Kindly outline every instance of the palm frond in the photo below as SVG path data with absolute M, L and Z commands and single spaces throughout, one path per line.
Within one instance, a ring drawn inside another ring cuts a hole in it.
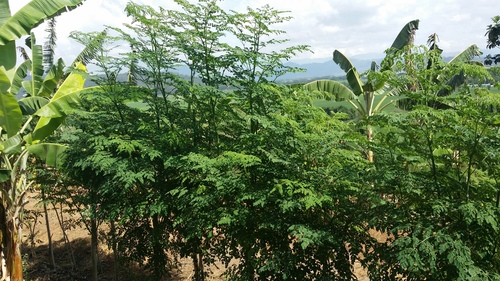
M 456 88 L 465 83 L 466 77 L 465 72 L 462 70 L 461 72 L 455 75 L 448 80 L 446 84 L 446 87 L 439 90 L 437 94 L 439 96 L 447 96 L 451 94 Z
M 500 46 L 500 16 L 496 15 L 498 16 L 496 16 L 492 18 L 493 24 L 488 25 L 487 27 L 487 31 L 485 35 L 488 39 L 487 40 L 487 48 L 490 49 Z
M 336 50 L 333 53 L 333 59 L 336 64 L 338 64 L 341 69 L 346 73 L 353 68 L 354 68 L 354 66 L 350 60 L 343 54 L 340 51 Z
M 337 81 L 329 80 L 317 80 L 303 85 L 303 89 L 313 92 L 317 91 L 331 95 L 338 101 L 346 100 L 350 100 L 355 98 L 355 96 L 351 89 L 350 89 L 343 84 Z
M 57 38 L 56 29 L 56 18 L 51 18 L 48 22 L 47 28 L 45 30 L 48 34 L 46 38 L 46 40 L 43 46 L 43 60 L 44 72 L 47 73 L 51 68 L 53 64 Z
M 460 53 L 451 60 L 450 59 L 449 64 L 457 63 L 462 62 L 467 62 L 471 61 L 474 57 L 482 55 L 482 54 L 481 50 L 476 46 L 478 45 L 473 44 Z
M 2 10 L 2 15 L 0 15 L 4 21 L 3 25 L 0 26 L 0 45 L 4 45 L 10 42 L 18 39 L 25 35 L 30 35 L 31 30 L 49 18 L 57 16 L 65 12 L 72 10 L 81 5 L 84 0 L 32 0 L 12 16 L 6 18 Z
M 19 46 L 17 47 L 18 51 L 22 54 L 20 55 L 26 62 L 26 60 L 30 60 L 30 58 L 26 51 L 24 47 Z
M 104 41 L 104 39 L 107 35 L 107 30 L 105 29 L 96 36 L 89 42 L 87 42 L 86 46 L 75 59 L 72 63 L 71 66 L 73 66 L 80 62 L 86 65 L 94 59 L 97 55 Z
M 391 46 L 391 51 L 388 52 L 390 53 L 395 52 L 395 51 L 403 49 L 405 46 L 412 45 L 414 40 L 415 34 L 418 29 L 419 25 L 419 20 L 417 19 L 409 22 L 404 26 L 396 38 Z

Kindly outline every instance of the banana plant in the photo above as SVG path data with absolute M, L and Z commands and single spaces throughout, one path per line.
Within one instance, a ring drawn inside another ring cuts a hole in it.
M 30 35 L 32 29 L 45 20 L 77 7 L 85 0 L 33 0 L 23 7 L 15 15 L 11 14 L 8 0 L 0 0 L 0 191 L 0 243 L 1 273 L 0 280 L 23 281 L 21 251 L 24 197 L 30 185 L 27 169 L 29 155 L 33 154 L 44 160 L 50 165 L 57 165 L 58 156 L 64 149 L 63 145 L 44 143 L 44 139 L 55 131 L 79 101 L 79 93 L 83 88 L 86 68 L 81 64 L 58 86 L 64 64 L 60 60 L 43 79 L 42 47 L 36 44 L 34 36 L 30 36 L 32 57 L 17 66 L 16 40 L 26 35 Z M 23 87 L 27 92 L 27 96 L 21 99 L 16 96 Z M 31 80 L 25 81 L 28 72 L 32 76 Z
M 0 117 L 0 156 L 1 170 L 0 179 L 2 203 L 0 213 L 0 223 L 3 227 L 2 232 L 3 244 L 2 257 L 5 261 L 2 271 L 4 277 L 11 276 L 12 280 L 17 280 L 17 276 L 22 273 L 20 259 L 20 250 L 24 197 L 30 185 L 28 181 L 27 168 L 29 154 L 33 154 L 45 161 L 47 165 L 57 166 L 57 160 L 65 148 L 63 145 L 42 142 L 57 129 L 64 119 L 79 103 L 79 94 L 83 89 L 85 78 L 84 72 L 86 68 L 81 64 L 77 65 L 76 70 L 66 78 L 60 87 L 56 89 L 57 84 L 53 82 L 61 72 L 56 70 L 64 64 L 60 63 L 41 82 L 35 73 L 30 81 L 22 81 L 28 90 L 28 96 L 18 100 L 15 95 L 17 78 L 10 84 L 4 72 L 0 70 L 0 108 L 2 113 Z M 21 77 L 25 66 L 35 64 L 25 62 L 17 69 L 15 78 Z M 54 94 L 50 94 L 51 90 L 56 90 Z
M 465 72 L 461 71 L 460 73 L 450 76 L 442 75 L 438 75 L 436 78 L 446 84 L 447 87 L 440 90 L 437 94 L 439 96 L 447 96 L 451 94 L 457 87 L 465 83 L 466 76 Z M 474 44 L 464 50 L 454 57 L 445 65 L 452 66 L 460 63 L 477 64 L 483 65 L 479 62 L 473 61 L 473 58 L 482 55 L 482 51 Z
M 427 39 L 428 50 L 425 55 L 427 62 L 426 66 L 423 66 L 428 73 L 418 79 L 414 79 L 415 83 L 410 88 L 413 92 L 418 93 L 430 89 L 429 84 L 435 85 L 438 89 L 431 92 L 435 97 L 444 97 L 452 95 L 457 88 L 465 84 L 467 77 L 487 77 L 488 75 L 482 62 L 472 60 L 482 54 L 481 50 L 474 44 L 468 47 L 447 62 L 442 59 L 442 50 L 438 47 L 439 38 L 436 34 L 432 34 Z M 438 109 L 448 109 L 453 108 L 453 103 L 449 101 L 445 102 L 439 99 L 433 99 L 423 103 L 429 106 Z M 414 105 L 421 103 L 409 98 L 399 103 L 399 107 L 407 109 L 412 109 Z M 413 73 L 422 71 L 417 69 L 417 64 L 410 64 L 405 71 L 409 71 Z
M 350 60 L 338 50 L 333 51 L 333 60 L 346 74 L 347 81 L 350 88 L 337 81 L 331 80 L 322 80 L 314 81 L 304 85 L 304 89 L 311 91 L 320 91 L 334 96 L 338 100 L 347 100 L 362 117 L 369 117 L 383 110 L 403 97 L 397 97 L 401 89 L 387 87 L 381 76 L 376 74 L 377 70 L 376 62 L 372 62 L 371 66 L 366 75 L 368 80 L 364 82 L 360 79 L 361 75 Z M 387 52 L 389 59 L 393 53 L 404 48 L 409 45 L 413 44 L 413 39 L 415 34 L 415 30 L 418 29 L 419 19 L 408 22 L 402 29 Z M 391 61 L 384 59 L 383 64 L 383 70 L 391 69 Z M 372 140 L 373 129 L 368 127 L 366 131 L 368 140 Z M 373 162 L 373 153 L 368 150 L 367 157 L 370 162 Z M 381 99 L 375 104 L 375 96 L 381 96 Z M 388 100 L 392 95 L 393 97 Z
M 333 95 L 338 100 L 347 100 L 358 113 L 362 117 L 369 117 L 383 110 L 396 101 L 397 98 L 387 101 L 388 97 L 397 95 L 398 89 L 387 87 L 382 79 L 375 79 L 376 75 L 372 75 L 376 70 L 376 64 L 373 62 L 371 68 L 368 73 L 368 81 L 363 83 L 358 72 L 350 60 L 338 50 L 334 50 L 333 59 L 346 73 L 346 77 L 350 88 L 337 81 L 329 80 L 324 80 L 314 81 L 304 85 L 304 89 L 311 91 L 319 91 Z M 366 131 L 367 139 L 371 142 L 373 135 L 372 127 L 367 127 Z M 367 159 L 373 163 L 373 151 L 367 151 Z M 381 96 L 381 99 L 375 104 L 375 96 Z
M 347 100 L 358 113 L 361 116 L 371 116 L 383 110 L 395 102 L 397 98 L 393 98 L 389 100 L 386 98 L 398 95 L 398 90 L 387 87 L 382 79 L 377 79 L 376 75 L 372 75 L 376 70 L 376 65 L 374 61 L 367 75 L 368 81 L 363 83 L 361 79 L 361 75 L 356 69 L 350 60 L 339 51 L 335 50 L 333 54 L 333 60 L 346 72 L 346 76 L 349 88 L 340 82 L 332 80 L 319 80 L 308 83 L 303 86 L 305 90 L 323 92 L 332 95 L 337 100 Z M 375 96 L 382 96 L 376 104 L 375 101 Z
M 86 0 L 33 0 L 24 6 L 17 12 L 11 16 L 10 8 L 8 0 L 0 0 L 0 55 L 0 69 L 11 79 L 16 66 L 16 40 L 26 35 L 30 34 L 32 28 L 37 26 L 47 19 L 54 17 L 64 12 L 72 10 L 82 4 Z
M 371 68 L 367 74 L 368 81 L 363 83 L 360 77 L 360 74 L 349 59 L 336 49 L 333 53 L 333 60 L 346 74 L 347 81 L 350 87 L 350 89 L 339 82 L 331 80 L 322 80 L 314 81 L 304 85 L 305 90 L 326 92 L 332 95 L 337 99 L 346 99 L 358 112 L 362 116 L 370 116 L 386 108 L 398 99 L 394 98 L 387 102 L 387 97 L 395 96 L 400 92 L 396 89 L 389 89 L 385 84 L 383 79 L 377 78 L 378 76 L 374 75 L 377 67 L 375 62 L 372 62 Z M 386 52 L 389 55 L 383 60 L 382 64 L 384 68 L 380 71 L 390 69 L 391 65 L 390 60 L 391 54 L 413 44 L 414 37 L 420 21 L 417 19 L 409 22 L 401 29 L 391 46 Z M 375 104 L 374 97 L 381 94 L 382 98 Z

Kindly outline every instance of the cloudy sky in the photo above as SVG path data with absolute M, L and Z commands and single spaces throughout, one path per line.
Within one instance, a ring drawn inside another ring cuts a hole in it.
M 242 11 L 248 6 L 257 7 L 267 4 L 279 10 L 287 10 L 294 19 L 278 27 L 287 31 L 287 35 L 293 44 L 305 44 L 310 46 L 313 53 L 304 53 L 295 59 L 295 61 L 309 60 L 328 60 L 336 48 L 349 57 L 364 54 L 382 54 L 385 49 L 389 47 L 403 26 L 410 21 L 416 19 L 420 20 L 419 29 L 416 34 L 415 44 L 425 44 L 428 36 L 433 33 L 437 33 L 440 39 L 440 47 L 449 53 L 458 53 L 474 43 L 484 50 L 486 44 L 485 37 L 486 26 L 491 23 L 491 18 L 500 12 L 497 0 L 325 0 L 224 0 L 220 4 L 224 9 Z M 57 24 L 58 46 L 56 50 L 56 57 L 62 57 L 68 62 L 84 47 L 67 37 L 72 30 L 88 31 L 101 31 L 105 25 L 119 26 L 129 21 L 123 11 L 128 0 L 86 0 L 82 6 L 59 17 Z M 176 6 L 172 0 L 134 0 L 138 3 L 169 8 Z M 13 13 L 30 0 L 14 0 L 9 2 Z M 39 43 L 45 35 L 43 25 L 35 30 Z

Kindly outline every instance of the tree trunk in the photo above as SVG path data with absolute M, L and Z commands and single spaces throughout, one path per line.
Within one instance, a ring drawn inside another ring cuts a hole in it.
M 192 255 L 194 271 L 194 276 L 193 280 L 198 281 L 203 281 L 205 280 L 205 276 L 203 260 L 203 253 L 199 252 L 201 253 L 193 253 Z
M 72 263 L 73 270 L 76 266 L 76 262 L 71 244 L 64 225 L 63 208 L 62 204 L 61 203 L 60 212 L 60 216 L 57 210 L 57 208 L 54 202 L 51 203 L 53 207 L 61 229 L 65 243 L 69 250 Z
M 152 262 L 153 266 L 153 273 L 156 280 L 162 280 L 165 274 L 165 268 L 167 261 L 162 242 L 163 225 L 160 221 L 158 214 L 154 214 L 152 218 L 153 227 L 152 231 L 153 237 L 153 254 L 152 258 L 153 258 Z
M 92 218 L 91 219 L 91 250 L 92 270 L 92 279 L 93 281 L 97 281 L 98 279 L 98 232 L 97 221 L 95 217 L 94 217 Z
M 369 126 L 366 131 L 367 138 L 370 143 L 373 141 L 373 131 L 372 127 Z M 374 161 L 374 154 L 372 150 L 370 149 L 368 149 L 367 154 L 367 160 L 371 163 L 375 162 Z
M 6 212 L 4 203 L 0 207 L 0 217 L 1 239 L 2 243 L 1 248 L 1 254 L 2 272 L 1 281 L 23 281 L 22 260 L 20 247 L 22 242 L 21 237 L 20 224 Z
M 369 118 L 373 115 L 373 111 L 372 107 L 374 99 L 374 93 L 372 92 L 366 92 L 364 95 L 364 99 L 367 115 L 368 119 Z M 373 140 L 373 129 L 369 124 L 367 128 L 366 127 L 366 132 L 367 138 L 370 144 Z M 367 152 L 367 160 L 371 163 L 375 162 L 374 161 L 374 154 L 373 152 L 370 148 Z
M 0 247 L 2 271 L 2 275 L 0 281 L 23 281 L 22 258 L 21 252 L 22 234 L 22 215 L 24 203 L 24 198 L 26 187 L 26 169 L 28 154 L 26 153 L 20 155 L 17 161 L 18 166 L 13 165 L 11 181 L 3 182 L 0 187 L 3 191 L 0 196 L 2 200 L 0 208 L 0 239 L 2 243 Z
M 44 210 L 45 217 L 46 227 L 48 242 L 50 261 L 51 265 L 53 269 L 56 267 L 55 259 L 54 255 L 52 239 L 51 231 L 49 221 L 47 205 L 45 193 L 42 187 L 42 198 Z
M 113 281 L 115 281 L 119 280 L 120 265 L 120 261 L 118 249 L 117 238 L 117 234 L 115 224 L 116 223 L 112 220 L 110 223 L 110 228 L 112 243 L 113 258 L 114 262 L 113 267 Z

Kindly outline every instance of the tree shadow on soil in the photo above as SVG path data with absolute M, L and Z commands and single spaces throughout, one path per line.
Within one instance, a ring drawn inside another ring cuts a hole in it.
M 71 241 L 71 246 L 76 264 L 72 265 L 71 252 L 67 244 L 62 240 L 54 242 L 54 254 L 56 267 L 52 269 L 49 256 L 48 245 L 39 245 L 35 246 L 23 245 L 22 251 L 23 257 L 24 279 L 27 281 L 85 281 L 92 280 L 90 242 L 89 238 L 79 238 Z M 116 280 L 114 274 L 114 263 L 113 254 L 100 251 L 99 258 L 98 276 L 100 281 L 122 281 L 153 280 L 147 277 L 149 274 L 138 266 L 134 267 L 121 267 L 117 272 Z M 173 271 L 167 280 L 177 281 L 184 280 Z

